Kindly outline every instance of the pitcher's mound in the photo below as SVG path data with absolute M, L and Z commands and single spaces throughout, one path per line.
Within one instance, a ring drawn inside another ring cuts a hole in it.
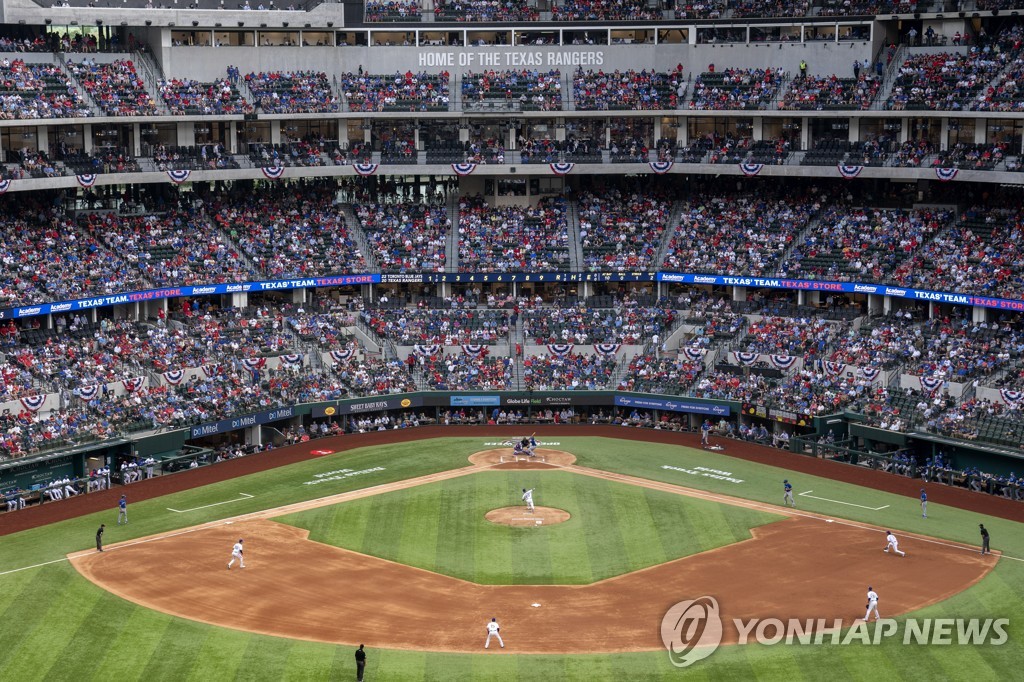
M 529 527 L 555 525 L 569 520 L 571 516 L 567 511 L 555 508 L 537 506 L 533 512 L 528 511 L 525 506 L 515 506 L 490 510 L 484 517 L 492 523 L 517 527 Z
M 472 454 L 469 458 L 470 462 L 479 466 L 491 466 L 498 469 L 537 469 L 552 468 L 552 466 L 566 466 L 575 463 L 576 457 L 572 454 L 564 451 L 545 448 L 537 448 L 535 457 L 520 456 L 517 461 L 511 446 L 506 448 L 500 448 L 482 451 Z

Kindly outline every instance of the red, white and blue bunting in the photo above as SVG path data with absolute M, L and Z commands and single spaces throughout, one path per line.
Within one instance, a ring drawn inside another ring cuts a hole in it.
M 20 400 L 21 404 L 27 409 L 33 412 L 38 412 L 43 406 L 46 400 L 47 395 L 44 394 L 40 395 L 22 397 Z
M 958 168 L 936 167 L 934 170 L 938 180 L 945 182 L 954 180 L 958 173 Z
M 881 371 L 879 368 L 873 367 L 862 367 L 860 370 L 862 375 L 869 381 L 874 381 L 879 375 Z
M 673 168 L 674 164 L 672 161 L 653 161 L 648 164 L 654 173 L 659 175 L 667 173 Z
M 369 176 L 373 175 L 377 172 L 379 165 L 372 163 L 357 163 L 353 164 L 353 168 L 358 175 L 363 176 Z
M 220 370 L 220 364 L 208 364 L 202 366 L 203 374 L 208 378 L 214 377 L 215 375 L 219 374 Z
M 261 168 L 263 175 L 270 180 L 277 180 L 283 177 L 285 170 L 285 166 L 277 166 L 265 167 L 267 166 Z
M 279 356 L 280 364 L 286 366 L 301 366 L 304 357 L 300 354 L 287 354 Z
M 128 392 L 133 393 L 142 388 L 146 380 L 144 376 L 139 376 L 123 380 L 122 385 Z
M 456 175 L 461 177 L 471 175 L 475 170 L 478 164 L 470 163 L 452 163 L 451 166 Z
M 929 394 L 933 394 L 944 385 L 944 381 L 941 377 L 925 376 L 920 376 L 921 388 Z
M 340 363 L 349 360 L 354 354 L 353 349 L 349 348 L 346 349 L 330 351 L 330 358 L 336 363 Z
M 548 351 L 553 355 L 559 357 L 564 357 L 571 353 L 574 347 L 574 344 L 548 344 L 547 347 Z
M 699 348 L 685 347 L 683 350 L 684 355 L 689 359 L 693 361 L 699 361 L 703 359 L 707 352 L 707 349 Z
M 259 358 L 248 358 L 242 359 L 242 364 L 246 369 L 253 370 L 259 370 L 264 368 L 266 364 L 266 358 L 261 357 Z
M 550 163 L 549 166 L 551 170 L 555 175 L 562 176 L 566 175 L 572 171 L 575 165 L 574 163 L 568 162 L 557 162 L 555 163 Z
M 0 179 L 0 194 L 6 193 L 11 186 L 12 180 L 8 179 Z
M 418 344 L 413 346 L 413 351 L 416 355 L 425 356 L 431 356 L 435 355 L 440 351 L 441 347 L 439 344 Z
M 181 184 L 185 182 L 189 179 L 191 172 L 189 169 L 184 169 L 180 170 L 170 170 L 166 171 L 169 178 L 174 184 Z
M 100 385 L 96 384 L 97 385 L 88 385 L 80 387 L 78 393 L 81 398 L 86 401 L 91 400 L 99 394 L 100 389 Z
M 786 370 L 792 367 L 797 360 L 797 356 L 783 355 L 770 355 L 769 358 L 772 365 L 781 370 Z
M 622 344 L 614 343 L 599 343 L 594 345 L 594 349 L 597 354 L 604 356 L 614 356 L 619 350 Z
M 95 183 L 98 176 L 95 174 L 82 174 L 76 176 L 78 182 L 82 187 L 87 188 L 92 187 Z
M 755 163 L 741 163 L 739 166 L 741 171 L 745 176 L 750 177 L 757 176 L 761 171 L 763 167 L 763 164 Z
M 471 357 L 480 357 L 486 354 L 486 346 L 482 344 L 463 344 L 462 347 L 464 354 Z
M 184 371 L 180 369 L 175 370 L 170 370 L 163 373 L 164 379 L 171 385 L 177 386 L 181 383 L 184 377 Z
M 841 362 L 824 361 L 823 363 L 826 373 L 835 376 L 841 375 L 845 371 L 846 365 L 845 363 Z
M 1000 389 L 999 393 L 1002 398 L 1007 404 L 1015 407 L 1024 400 L 1024 392 L 1006 389 Z
M 860 175 L 864 167 L 857 165 L 849 165 L 839 164 L 838 169 L 841 176 L 846 179 L 854 179 Z
M 733 357 L 738 364 L 749 366 L 754 364 L 758 360 L 759 354 L 755 352 L 747 352 L 733 351 Z

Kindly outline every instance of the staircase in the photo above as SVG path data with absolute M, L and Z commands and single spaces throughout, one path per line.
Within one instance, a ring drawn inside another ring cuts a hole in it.
M 521 359 L 515 356 L 516 343 L 525 349 L 525 337 L 523 333 L 523 327 L 522 316 L 518 316 L 515 326 L 510 328 L 509 337 L 509 355 L 513 358 L 512 371 L 511 390 L 521 391 L 525 389 L 525 384 L 523 378 L 523 365 Z
M 446 272 L 458 272 L 458 261 L 459 251 L 458 247 L 459 237 L 459 198 L 457 190 L 447 198 L 446 215 L 451 225 L 448 237 L 446 243 Z
M 797 248 L 804 243 L 808 235 L 812 233 L 819 233 L 822 217 L 820 213 L 808 221 L 806 227 L 795 235 L 793 239 L 783 252 L 776 267 L 776 274 L 785 276 L 782 270 L 783 266 L 788 262 Z
M 150 55 L 141 51 L 134 51 L 131 56 L 138 74 L 141 78 L 149 94 L 155 103 L 158 115 L 172 115 L 159 91 L 159 84 L 164 78 L 162 71 Z
M 668 249 L 680 220 L 684 207 L 684 201 L 677 201 L 673 203 L 661 240 L 658 250 L 652 264 L 653 268 L 660 268 L 664 264 Z
M 585 264 L 582 249 L 582 243 L 580 231 L 580 222 L 579 218 L 578 205 L 576 201 L 571 200 L 567 202 L 566 216 L 567 222 L 569 257 L 570 271 L 577 272 L 582 272 L 585 268 Z
M 73 74 L 66 59 L 62 53 L 55 53 L 54 59 L 54 63 L 59 66 L 64 74 L 75 87 L 82 99 L 94 114 L 94 115 L 101 116 L 105 115 L 104 111 L 102 110 L 89 92 L 78 81 Z
M 352 239 L 365 259 L 367 272 L 380 272 L 380 266 L 377 262 L 374 252 L 370 247 L 368 239 L 366 234 L 361 227 L 361 223 L 352 208 L 351 204 L 341 204 L 339 212 L 346 223 L 349 233 Z

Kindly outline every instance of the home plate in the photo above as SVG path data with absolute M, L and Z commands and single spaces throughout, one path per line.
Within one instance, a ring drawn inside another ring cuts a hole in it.
M 536 608 L 542 607 L 540 603 L 534 603 L 530 605 L 533 607 Z

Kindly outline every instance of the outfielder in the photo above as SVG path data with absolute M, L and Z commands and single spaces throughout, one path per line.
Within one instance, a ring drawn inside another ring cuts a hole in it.
M 898 554 L 901 556 L 906 556 L 906 553 L 898 549 L 898 541 L 894 534 L 890 531 L 887 531 L 887 547 L 883 550 L 887 553 L 892 549 L 894 553 Z
M 795 502 L 792 490 L 792 485 L 787 481 L 789 480 L 784 480 L 784 506 L 791 506 L 795 508 Z
M 875 613 L 876 621 L 881 619 L 879 614 L 877 605 L 879 598 L 878 594 L 869 585 L 867 595 L 868 602 L 867 605 L 867 610 L 864 619 L 867 622 L 872 611 Z
M 522 498 L 528 508 L 528 512 L 534 512 L 535 508 L 534 506 L 533 495 L 534 489 L 523 489 L 523 493 Z
M 127 499 L 126 495 L 122 495 L 119 500 L 118 505 L 118 512 L 117 523 L 119 526 L 122 522 L 122 518 L 124 524 L 128 524 L 127 503 Z
M 922 512 L 922 517 L 927 519 L 927 507 L 928 501 L 927 494 L 924 488 L 920 489 L 920 497 Z
M 487 637 L 485 643 L 485 649 L 489 648 L 489 644 L 492 637 L 496 638 L 501 648 L 504 648 L 503 641 L 499 633 L 500 628 L 496 621 L 496 617 L 491 620 L 486 626 L 487 632 Z
M 228 569 L 229 571 L 237 558 L 240 564 L 240 568 L 245 568 L 243 556 L 243 539 L 240 538 L 237 543 L 233 545 L 231 554 L 232 558 L 228 564 Z

